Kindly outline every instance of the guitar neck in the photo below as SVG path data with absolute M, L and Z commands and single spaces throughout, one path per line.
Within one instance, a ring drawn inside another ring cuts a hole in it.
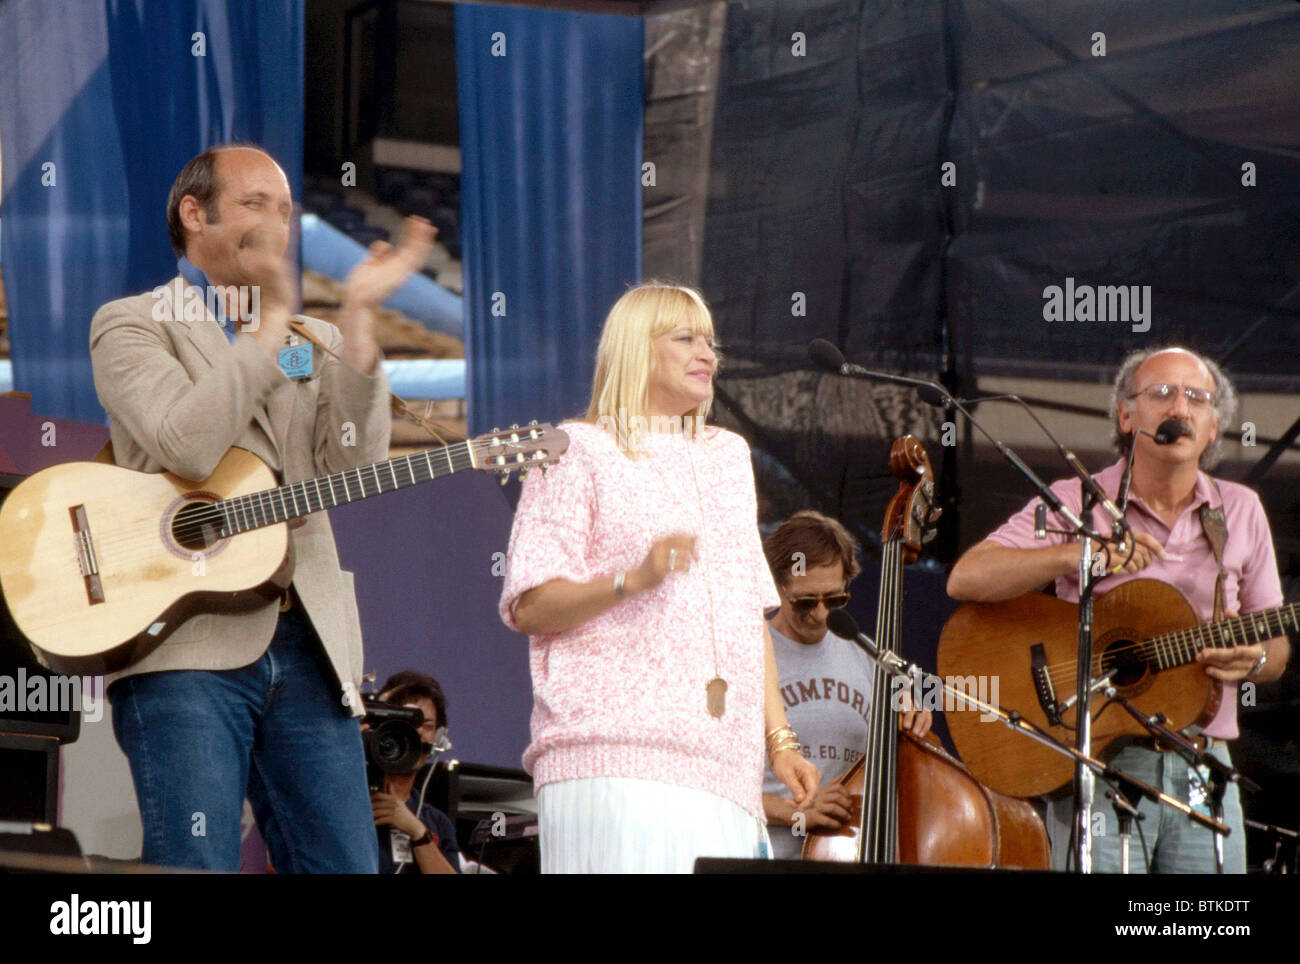
M 1290 603 L 1274 609 L 1201 625 L 1151 638 L 1145 641 L 1144 646 L 1152 647 L 1155 661 L 1161 669 L 1176 667 L 1194 661 L 1197 653 L 1206 647 L 1222 648 L 1259 643 L 1272 638 L 1300 630 L 1300 603 Z
M 282 522 L 341 505 L 426 482 L 458 472 L 476 468 L 470 443 L 466 441 L 423 451 L 220 501 L 212 506 L 222 512 L 224 523 L 221 531 L 227 536 Z

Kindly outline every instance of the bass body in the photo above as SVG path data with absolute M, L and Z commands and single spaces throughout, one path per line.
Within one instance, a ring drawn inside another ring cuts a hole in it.
M 921 739 L 908 732 L 899 733 L 897 752 L 897 862 L 904 864 L 980 868 L 1049 869 L 1050 865 L 1050 844 L 1040 817 L 1029 802 L 1004 795 L 981 784 L 961 763 L 946 753 L 933 733 Z M 810 834 L 804 849 L 804 858 L 848 863 L 859 859 L 859 833 L 856 821 L 836 832 L 818 830 Z M 836 781 L 842 784 L 860 809 L 865 786 L 865 756 Z
M 803 847 L 804 860 L 1045 869 L 1050 865 L 1049 843 L 1043 823 L 1031 805 L 988 790 L 963 765 L 945 752 L 932 732 L 924 740 L 900 731 L 887 676 L 877 667 L 865 755 L 839 779 L 854 801 L 854 819 L 838 832 L 811 831 Z M 933 474 L 924 448 L 910 435 L 892 443 L 889 466 L 901 484 L 886 511 L 882 532 L 881 580 L 875 642 L 880 649 L 898 654 L 901 644 L 903 565 L 919 557 L 927 528 L 935 519 Z

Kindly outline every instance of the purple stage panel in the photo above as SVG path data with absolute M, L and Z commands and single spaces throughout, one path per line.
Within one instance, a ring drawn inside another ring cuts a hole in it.
M 30 398 L 21 393 L 0 395 L 0 471 L 21 475 L 29 475 L 52 465 L 75 461 L 90 461 L 108 440 L 109 432 L 107 426 L 45 416 L 31 411 Z
M 527 741 L 531 697 L 527 637 L 507 629 L 497 615 L 504 559 L 514 512 L 494 477 L 468 472 L 329 511 L 343 568 L 354 572 L 365 646 L 365 672 L 375 671 L 378 684 L 398 669 L 412 668 L 437 677 L 448 699 L 448 733 L 455 746 L 450 756 L 469 762 L 518 768 Z

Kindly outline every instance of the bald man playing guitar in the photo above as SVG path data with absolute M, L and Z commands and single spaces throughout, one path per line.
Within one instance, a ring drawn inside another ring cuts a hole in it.
M 1279 607 L 1282 595 L 1270 530 L 1257 494 L 1243 485 L 1213 479 L 1203 471 L 1217 462 L 1220 425 L 1230 424 L 1236 403 L 1233 387 L 1216 365 L 1188 350 L 1176 347 L 1134 352 L 1119 369 L 1112 405 L 1116 447 L 1124 457 L 1136 445 L 1125 516 L 1135 534 L 1132 548 L 1111 543 L 1099 549 L 1108 574 L 1095 585 L 1098 598 L 1129 579 L 1154 577 L 1180 589 L 1202 621 L 1214 619 L 1219 567 L 1206 520 L 1221 509 L 1228 536 L 1223 547 L 1223 607 L 1227 616 Z M 1054 580 L 1058 598 L 1077 603 L 1079 548 L 1075 539 L 1049 534 L 1047 541 L 1033 539 L 1035 500 L 959 558 L 948 579 L 948 594 L 959 601 L 991 602 L 1012 599 Z M 1225 684 L 1222 704 L 1203 729 L 1211 753 L 1228 762 L 1227 743 L 1238 735 L 1236 714 L 1239 684 L 1273 681 L 1281 676 L 1291 653 L 1286 635 L 1255 644 L 1204 648 L 1194 656 L 1208 676 Z M 1176 814 L 1144 800 L 1142 825 L 1153 873 L 1205 873 L 1214 871 L 1213 836 Z M 1194 804 L 1201 803 L 1202 784 L 1181 756 L 1141 739 L 1121 750 L 1112 762 L 1117 768 Z M 1105 798 L 1106 786 L 1098 782 L 1092 806 L 1101 833 L 1093 834 L 1093 869 L 1113 873 L 1120 867 L 1112 805 Z M 1230 785 L 1224 799 L 1225 820 L 1232 830 L 1224 845 L 1225 872 L 1245 873 L 1243 818 L 1237 786 Z M 1056 866 L 1065 867 L 1072 821 L 1072 798 L 1051 800 L 1048 823 Z M 1112 501 L 1118 499 L 1124 458 L 1095 476 Z M 1057 481 L 1051 488 L 1077 513 L 1083 500 L 1077 479 Z M 1156 443 L 1157 428 L 1169 419 L 1178 421 L 1182 435 L 1166 445 Z M 1104 531 L 1110 527 L 1099 512 L 1094 522 Z M 1146 870 L 1142 861 L 1132 861 L 1133 869 Z

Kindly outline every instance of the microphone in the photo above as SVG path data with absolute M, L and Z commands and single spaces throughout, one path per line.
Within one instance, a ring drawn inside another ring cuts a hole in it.
M 1096 501 L 1110 518 L 1110 531 L 1115 539 L 1123 539 L 1128 525 L 1122 508 L 1115 504 L 1079 460 L 1075 453 L 1067 448 L 1048 429 L 1027 402 L 1018 395 L 986 395 L 971 399 L 962 399 L 962 404 L 970 404 L 976 401 L 998 401 L 1005 399 L 1019 405 L 1052 442 L 1061 456 L 1083 483 Z M 1037 516 L 1035 516 L 1034 536 L 1037 540 L 1047 538 L 1047 530 L 1044 525 L 1037 525 Z M 926 391 L 918 391 L 919 397 L 933 405 L 939 404 L 927 397 Z
M 1125 471 L 1122 477 L 1118 493 L 1118 503 L 1121 509 L 1126 509 L 1131 481 L 1134 457 L 1136 452 L 1136 434 L 1146 435 L 1160 445 L 1169 445 L 1185 435 L 1190 437 L 1194 434 L 1190 425 L 1178 419 L 1170 418 L 1161 422 L 1154 434 L 1135 426 L 1134 433 L 1127 456 Z
M 831 610 L 827 620 L 828 628 L 838 637 L 855 643 L 875 661 L 881 669 L 897 678 L 905 678 L 911 681 L 913 672 L 922 673 L 920 669 L 907 661 L 898 653 L 880 648 L 869 637 L 862 633 L 853 617 L 844 609 Z
M 1166 445 L 1171 444 L 1184 436 L 1194 439 L 1194 433 L 1191 426 L 1182 420 L 1172 418 L 1162 421 L 1152 437 L 1159 445 Z
M 843 639 L 857 643 L 863 649 L 875 660 L 880 661 L 883 655 L 881 651 L 869 637 L 861 633 L 855 619 L 844 609 L 834 609 L 828 614 L 827 623 L 828 628 L 837 636 Z
M 831 372 L 843 374 L 842 368 L 845 364 L 843 356 L 839 349 L 833 344 L 825 339 L 818 338 L 809 343 L 807 350 L 810 358 L 817 366 Z
M 860 631 L 855 619 L 845 609 L 837 609 L 830 612 L 827 619 L 827 625 L 831 632 L 841 638 L 855 643 L 876 661 L 882 665 L 898 669 L 905 665 L 897 654 L 883 651 L 867 636 Z
M 948 397 L 937 384 L 923 380 L 871 370 L 855 364 L 846 362 L 841 351 L 832 343 L 824 339 L 814 339 L 808 346 L 809 357 L 818 367 L 829 372 L 843 376 L 890 383 L 911 387 L 918 390 L 924 399 L 933 404 L 945 404 Z
M 828 628 L 839 637 L 850 640 L 854 639 L 861 633 L 855 620 L 844 608 L 829 611 L 827 622 Z

